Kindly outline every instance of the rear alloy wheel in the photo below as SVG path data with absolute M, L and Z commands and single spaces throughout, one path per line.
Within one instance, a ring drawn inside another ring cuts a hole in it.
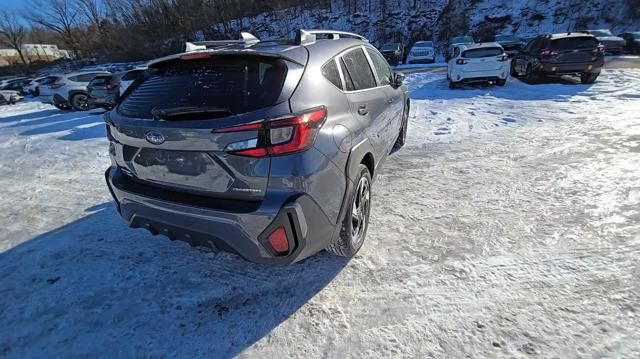
M 327 248 L 327 250 L 337 255 L 351 258 L 359 251 L 363 244 L 365 239 L 368 226 L 371 203 L 371 176 L 368 169 L 364 164 L 359 164 L 359 175 L 354 183 L 356 184 L 350 196 L 350 205 L 343 221 L 341 231 L 338 239 Z
M 599 75 L 599 73 L 582 73 L 580 77 L 581 81 L 581 83 L 586 84 L 592 84 L 595 82 Z
M 85 94 L 79 93 L 81 94 L 76 94 L 72 96 L 71 100 L 71 104 L 74 110 L 79 111 L 86 111 L 89 109 L 88 98 L 86 94 Z

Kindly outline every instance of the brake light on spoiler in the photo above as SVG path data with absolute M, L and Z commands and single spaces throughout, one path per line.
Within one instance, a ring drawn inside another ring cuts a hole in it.
M 313 143 L 319 130 L 326 118 L 326 108 L 320 107 L 302 113 L 280 118 L 218 129 L 214 130 L 215 133 L 241 132 L 248 131 L 257 131 L 257 137 L 247 140 L 232 143 L 227 146 L 225 151 L 237 155 L 253 157 L 262 157 L 284 155 L 303 151 L 308 149 Z

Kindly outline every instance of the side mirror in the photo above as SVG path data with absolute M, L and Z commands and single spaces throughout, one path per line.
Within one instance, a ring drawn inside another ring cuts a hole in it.
M 403 73 L 399 72 L 395 72 L 393 76 L 393 83 L 395 88 L 402 86 L 403 82 L 404 82 L 405 76 Z

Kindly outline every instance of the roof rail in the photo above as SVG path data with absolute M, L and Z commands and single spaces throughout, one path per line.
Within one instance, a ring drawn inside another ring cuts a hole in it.
M 241 32 L 239 40 L 227 40 L 205 41 L 185 42 L 185 52 L 190 52 L 209 49 L 210 48 L 219 48 L 234 45 L 239 45 L 247 47 L 251 46 L 260 42 L 258 38 L 251 34 L 247 32 Z
M 317 35 L 323 35 L 330 36 L 331 39 L 350 38 L 354 38 L 362 41 L 369 42 L 365 37 L 358 34 L 349 32 L 333 30 L 309 30 L 299 29 L 296 35 L 296 43 L 303 45 L 307 45 L 313 43 L 317 40 Z

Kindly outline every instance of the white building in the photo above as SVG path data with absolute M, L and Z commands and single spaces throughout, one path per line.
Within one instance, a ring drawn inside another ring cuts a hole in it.
M 26 61 L 30 62 L 39 61 L 45 61 L 47 62 L 54 61 L 61 58 L 70 59 L 71 55 L 69 51 L 63 49 L 59 49 L 55 44 L 23 44 L 22 49 L 23 57 L 24 55 Z M 22 62 L 17 51 L 13 49 L 0 49 L 0 60 L 0 66 Z

